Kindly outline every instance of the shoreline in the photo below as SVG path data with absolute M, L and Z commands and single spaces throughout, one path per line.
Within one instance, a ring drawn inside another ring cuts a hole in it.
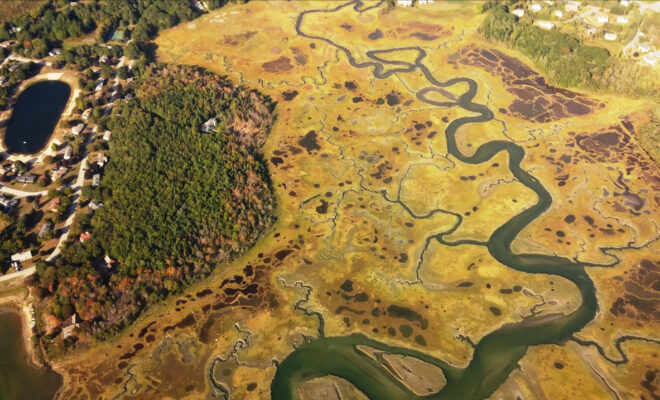
M 13 296 L 12 297 L 0 298 L 0 313 L 13 313 L 17 315 L 20 321 L 20 334 L 22 338 L 24 353 L 29 363 L 32 368 L 40 369 L 46 367 L 45 363 L 41 362 L 37 360 L 33 342 L 32 339 L 32 328 L 30 324 L 31 315 L 28 303 L 26 300 L 21 300 Z

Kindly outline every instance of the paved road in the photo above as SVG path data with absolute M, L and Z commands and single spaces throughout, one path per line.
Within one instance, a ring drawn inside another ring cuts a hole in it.
M 13 273 L 2 276 L 0 276 L 0 282 L 18 278 L 25 277 L 32 275 L 35 271 L 35 267 L 30 267 L 18 272 Z
M 46 259 L 47 263 L 58 256 L 61 251 L 61 249 L 68 237 L 70 231 L 70 227 L 75 217 L 75 213 L 79 200 L 82 188 L 84 184 L 84 177 L 87 167 L 86 167 L 89 154 L 87 148 L 94 138 L 97 132 L 97 127 L 95 126 L 92 131 L 92 132 L 84 145 L 85 153 L 83 158 L 80 163 L 80 168 L 75 185 L 71 186 L 72 190 L 74 191 L 73 196 L 73 201 L 71 205 L 70 215 L 65 222 L 63 229 L 64 231 L 56 247 L 50 255 Z
M 659 12 L 660 14 L 660 1 L 651 2 L 647 1 L 635 1 L 635 2 L 640 8 L 640 13 L 642 13 L 643 14 L 645 10 L 649 9 L 655 12 Z
M 7 186 L 1 186 L 0 188 L 0 192 L 12 195 L 16 197 L 38 196 L 42 196 L 46 195 L 48 191 L 25 191 L 17 189 L 12 188 Z
M 48 66 L 52 66 L 52 63 L 48 61 L 44 61 L 39 59 L 33 59 L 15 55 L 16 54 L 11 54 L 4 60 L 0 66 L 4 65 L 6 63 L 11 60 L 25 63 L 30 62 L 32 62 L 36 64 L 40 64 Z

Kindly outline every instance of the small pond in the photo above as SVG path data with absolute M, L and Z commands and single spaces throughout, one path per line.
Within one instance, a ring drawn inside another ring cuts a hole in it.
M 71 88 L 67 83 L 60 81 L 40 81 L 29 86 L 19 95 L 5 133 L 4 144 L 9 153 L 34 154 L 42 150 L 47 144 L 69 99 Z

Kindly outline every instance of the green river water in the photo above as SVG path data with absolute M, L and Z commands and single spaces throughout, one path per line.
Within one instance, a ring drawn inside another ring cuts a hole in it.
M 573 282 L 581 294 L 582 302 L 579 308 L 568 315 L 560 314 L 528 317 L 520 322 L 502 326 L 484 337 L 476 344 L 472 360 L 465 369 L 455 368 L 440 360 L 415 350 L 390 346 L 358 334 L 342 337 L 322 337 L 299 347 L 279 365 L 271 389 L 273 399 L 297 399 L 296 387 L 305 381 L 317 377 L 332 375 L 348 380 L 372 400 L 421 399 L 401 383 L 381 364 L 357 350 L 356 345 L 366 345 L 387 352 L 416 357 L 443 369 L 448 382 L 440 392 L 422 397 L 426 399 L 484 399 L 494 392 L 517 366 L 529 346 L 562 342 L 584 327 L 595 315 L 598 309 L 594 284 L 582 265 L 566 258 L 539 254 L 516 254 L 511 251 L 511 243 L 520 231 L 545 211 L 552 203 L 552 197 L 539 180 L 520 167 L 525 154 L 524 149 L 513 142 L 493 141 L 481 145 L 472 156 L 465 155 L 457 148 L 455 134 L 460 126 L 490 121 L 494 114 L 485 106 L 472 102 L 478 90 L 476 82 L 468 78 L 454 78 L 444 82 L 437 81 L 423 63 L 426 53 L 421 47 L 373 51 L 365 53 L 374 61 L 358 63 L 348 49 L 326 38 L 305 33 L 302 28 L 305 16 L 310 13 L 334 12 L 344 7 L 352 7 L 357 14 L 381 5 L 366 7 L 359 1 L 353 1 L 329 10 L 307 10 L 299 15 L 296 28 L 299 35 L 328 43 L 344 53 L 354 68 L 372 68 L 375 78 L 384 79 L 395 73 L 422 71 L 430 86 L 417 92 L 417 98 L 425 103 L 442 107 L 460 107 L 475 114 L 452 121 L 445 130 L 448 154 L 463 163 L 476 164 L 487 162 L 500 152 L 508 153 L 510 170 L 517 180 L 538 195 L 536 204 L 510 219 L 496 230 L 485 245 L 494 258 L 508 267 L 522 272 L 560 276 Z M 456 101 L 441 102 L 428 99 L 426 94 L 461 82 L 467 83 L 470 89 Z M 384 60 L 376 55 L 400 50 L 417 50 L 419 55 L 414 63 Z M 457 229 L 458 224 L 453 230 L 426 238 L 426 247 L 433 239 L 447 246 L 459 246 L 467 243 L 478 244 L 469 240 L 451 244 L 443 238 Z

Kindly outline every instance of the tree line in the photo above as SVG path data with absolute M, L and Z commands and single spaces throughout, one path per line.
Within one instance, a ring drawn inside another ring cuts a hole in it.
M 116 106 L 116 112 L 105 122 L 113 134 L 107 154 L 110 161 L 105 168 L 99 188 L 83 191 L 84 195 L 105 204 L 92 215 L 79 215 L 71 231 L 68 242 L 54 265 L 39 264 L 34 286 L 49 307 L 47 312 L 60 320 L 75 312 L 86 322 L 82 327 L 84 334 L 102 338 L 117 331 L 134 319 L 144 307 L 180 290 L 194 280 L 211 272 L 216 266 L 229 261 L 249 248 L 272 223 L 275 201 L 266 163 L 258 151 L 272 123 L 274 102 L 255 91 L 235 87 L 222 78 L 193 67 L 151 66 L 134 87 L 135 97 Z M 264 133 L 254 141 L 243 141 L 238 130 L 247 121 Z M 201 133 L 201 123 L 215 116 L 220 121 L 214 132 Z M 82 244 L 78 237 L 79 233 L 88 231 L 92 236 Z

